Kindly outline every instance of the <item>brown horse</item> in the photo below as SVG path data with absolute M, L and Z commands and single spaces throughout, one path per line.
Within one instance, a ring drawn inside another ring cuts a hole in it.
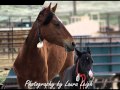
M 63 22 L 60 22 L 58 18 L 55 14 L 55 9 L 56 11 L 57 4 L 53 7 L 51 9 L 51 3 L 50 5 L 42 10 L 41 11 L 38 16 L 31 29 L 27 38 L 16 59 L 14 63 L 13 68 L 17 76 L 18 82 L 21 88 L 28 88 L 27 86 L 25 87 L 25 84 L 27 80 L 32 80 L 32 82 L 42 83 L 46 83 L 54 78 L 55 75 L 58 74 L 62 77 L 60 78 L 63 79 L 63 73 L 66 68 L 74 64 L 74 49 L 75 45 L 72 37 L 68 31 L 66 29 L 62 23 Z M 39 41 L 43 42 L 43 47 L 41 48 L 37 48 L 37 44 Z

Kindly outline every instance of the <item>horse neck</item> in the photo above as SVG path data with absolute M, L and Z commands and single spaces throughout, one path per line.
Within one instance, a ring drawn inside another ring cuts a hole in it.
M 79 57 L 77 58 L 77 62 L 75 66 L 75 67 L 77 70 L 76 74 L 78 71 L 78 73 L 82 73 L 82 71 L 80 67 L 80 64 L 78 63 L 82 63 L 80 61 L 82 60 L 78 58 L 81 58 Z
M 37 45 L 39 41 L 38 33 L 37 29 L 38 31 L 38 28 L 36 23 L 36 21 L 33 25 L 31 30 L 30 30 L 27 38 L 24 45 L 25 45 L 24 50 L 25 48 L 27 52 L 29 52 L 33 53 L 34 52 L 38 52 L 38 50 Z M 52 46 L 53 44 L 45 40 L 43 40 L 44 45 L 43 48 L 47 48 Z M 46 49 L 44 49 L 39 49 L 39 51 L 42 51 Z M 30 51 L 28 51 L 28 50 L 29 50 Z
M 35 22 L 32 27 L 32 28 L 29 32 L 27 39 L 25 40 L 25 44 L 24 44 L 26 49 L 33 50 L 31 49 L 37 50 L 37 44 L 39 41 L 37 33 L 37 29 L 38 29 L 36 26 L 36 22 Z

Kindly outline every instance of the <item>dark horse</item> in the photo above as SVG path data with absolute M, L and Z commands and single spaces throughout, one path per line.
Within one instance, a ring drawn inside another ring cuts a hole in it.
M 87 89 L 88 87 L 86 86 L 89 82 L 89 86 L 90 86 L 90 82 L 88 81 L 92 80 L 93 76 L 92 67 L 93 59 L 92 61 L 91 53 L 89 48 L 88 47 L 86 52 L 81 52 L 76 49 L 75 49 L 77 57 L 75 64 L 72 66 L 71 66 L 65 70 L 65 76 L 63 82 L 64 80 L 64 88 L 67 89 L 71 89 L 69 88 L 76 89 L 81 89 L 79 88 L 83 89 Z M 69 83 L 72 83 L 71 87 L 70 85 L 69 87 Z
M 67 30 L 62 23 L 55 14 L 55 9 L 56 11 L 57 4 L 53 7 L 51 9 L 51 2 L 50 5 L 47 7 L 43 8 L 43 9 L 39 14 L 31 29 L 27 38 L 16 59 L 14 63 L 13 68 L 17 76 L 17 79 L 20 86 L 20 88 L 28 88 L 29 85 L 27 81 L 27 84 L 26 81 L 30 80 L 32 84 L 33 83 L 35 82 L 40 83 L 46 83 L 53 79 L 57 74 L 60 74 L 62 80 L 63 78 L 63 73 L 66 68 L 74 64 L 74 48 L 75 46 L 73 38 Z M 43 43 L 43 47 L 39 48 L 37 48 L 37 43 L 39 42 Z

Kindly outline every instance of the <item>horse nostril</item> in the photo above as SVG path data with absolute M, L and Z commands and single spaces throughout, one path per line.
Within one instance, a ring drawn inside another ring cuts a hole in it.
M 72 46 L 75 47 L 75 43 L 73 42 L 72 41 Z

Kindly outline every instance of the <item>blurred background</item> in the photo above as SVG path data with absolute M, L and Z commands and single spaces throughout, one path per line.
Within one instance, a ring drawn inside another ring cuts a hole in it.
M 95 77 L 94 84 L 95 82 L 95 88 L 101 89 L 105 88 L 110 89 L 116 89 L 120 88 L 120 82 L 119 84 L 120 74 L 120 1 L 49 1 L 45 1 L 44 5 L 0 5 L 0 83 L 4 82 L 9 72 L 9 68 L 11 68 L 14 61 L 17 55 L 19 50 L 27 36 L 29 31 L 42 8 L 48 6 L 50 2 L 51 2 L 53 7 L 57 2 L 58 6 L 56 12 L 56 14 L 61 20 L 73 37 L 79 50 L 84 51 L 87 46 L 89 46 L 91 50 L 94 62 L 93 65 L 93 70 L 95 74 L 96 79 Z

